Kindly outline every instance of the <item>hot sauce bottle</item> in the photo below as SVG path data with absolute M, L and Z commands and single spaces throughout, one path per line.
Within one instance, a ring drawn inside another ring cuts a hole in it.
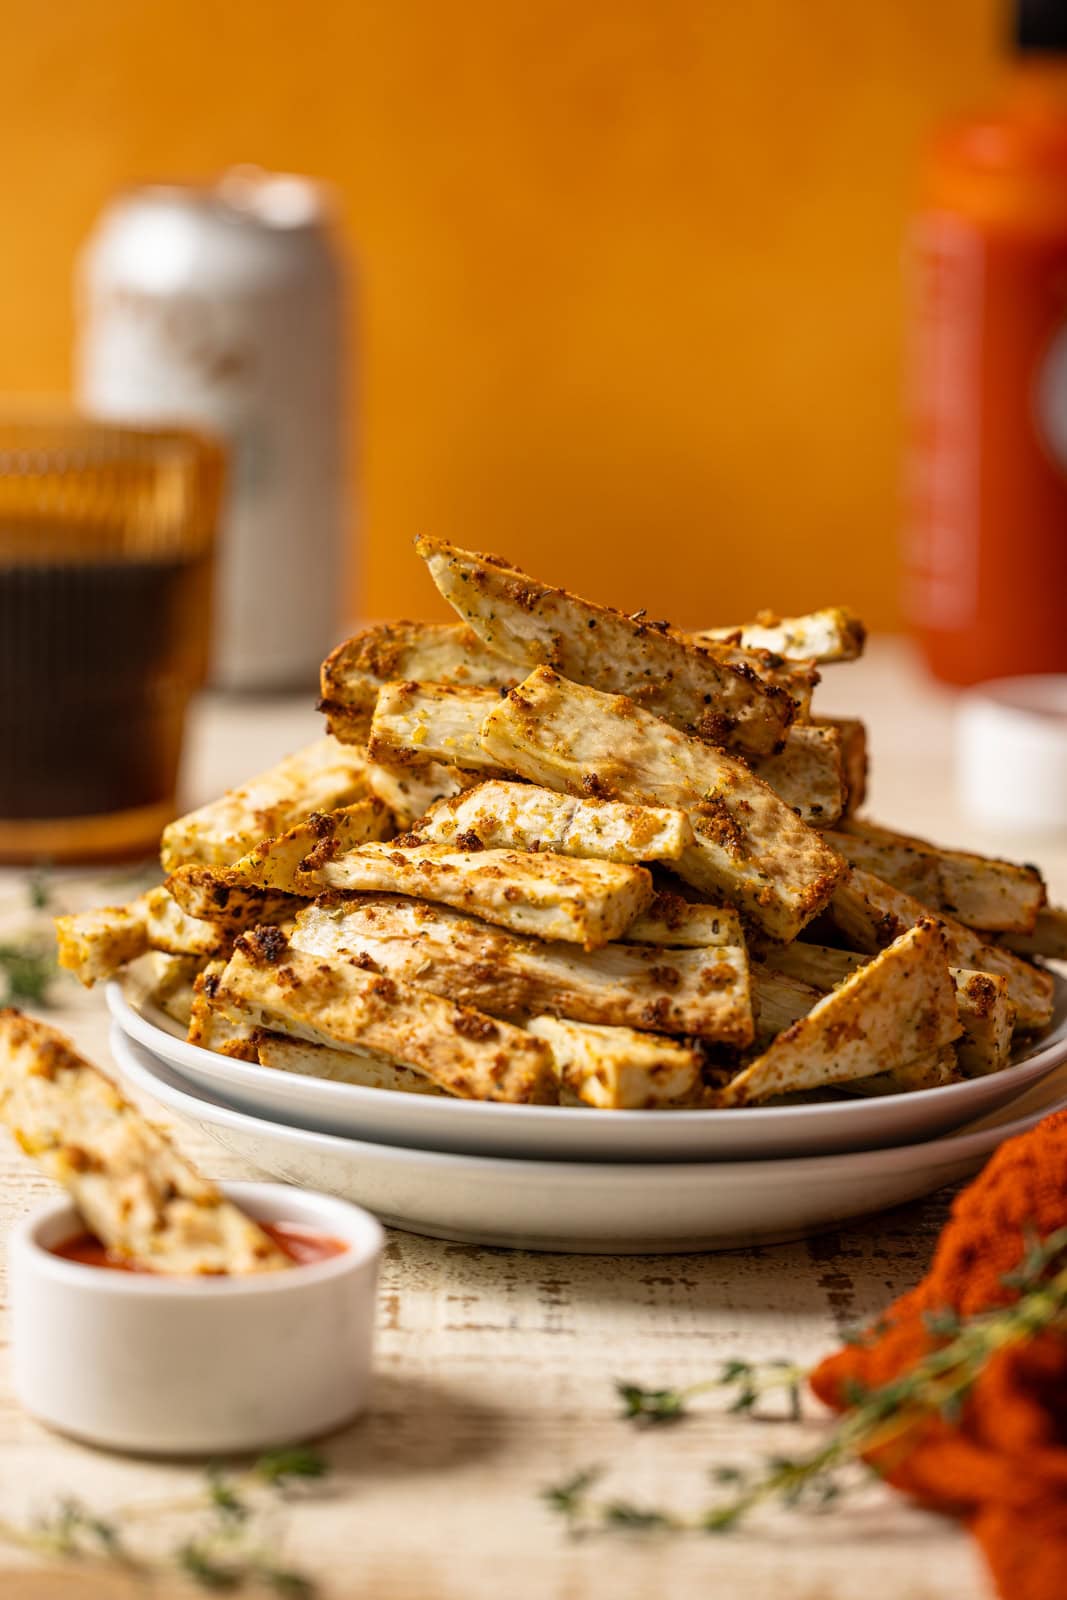
M 907 477 L 906 610 L 933 673 L 956 685 L 1009 675 L 1067 672 L 1067 0 L 1022 0 L 1015 9 L 1013 58 L 1006 68 L 999 98 L 987 111 L 942 128 L 932 143 L 925 166 L 923 207 L 915 222 L 911 248 L 912 295 Z

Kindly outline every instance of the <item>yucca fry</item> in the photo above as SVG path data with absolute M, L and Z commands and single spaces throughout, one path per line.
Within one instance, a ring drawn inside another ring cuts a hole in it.
M 215 868 L 189 863 L 179 868 L 166 879 L 165 890 L 188 917 L 207 923 L 220 934 L 231 938 L 245 928 L 260 923 L 282 922 L 296 912 L 299 895 L 277 890 L 267 890 L 231 880 L 226 868 Z M 297 882 L 301 875 L 297 867 L 290 875 L 290 881 Z
M 812 1010 L 781 1032 L 765 1052 L 741 1071 L 719 1094 L 723 1106 L 743 1106 L 792 1092 L 812 1089 L 885 1072 L 927 1055 L 958 1038 L 960 1031 L 954 989 L 946 958 L 944 934 L 936 921 L 928 918 L 906 932 L 817 1003 Z
M 540 668 L 499 702 L 483 724 L 482 739 L 491 755 L 529 780 L 565 792 L 684 809 L 696 838 L 672 867 L 679 876 L 707 894 L 730 899 L 760 927 L 777 938 L 790 940 L 825 906 L 847 866 L 742 762 L 673 728 L 627 699 L 571 683 L 548 668 Z
M 844 814 L 851 817 L 866 801 L 869 772 L 869 754 L 866 724 L 858 718 L 834 717 L 818 717 L 812 719 L 812 726 L 834 729 L 839 735 L 845 794 Z
M 1003 975 L 952 967 L 951 972 L 956 989 L 958 1013 L 962 1029 L 961 1037 L 956 1043 L 956 1054 L 961 1072 L 970 1078 L 1000 1072 L 1009 1065 L 1015 1022 L 1015 1007 L 1010 997 L 1008 980 Z
M 488 780 L 459 796 L 437 802 L 414 829 L 426 843 L 451 844 L 476 838 L 482 847 L 548 851 L 554 854 L 629 863 L 676 859 L 692 841 L 692 831 L 684 814 L 678 810 L 575 798 L 532 784 Z
M 749 967 L 756 1040 L 764 1048 L 777 1036 L 811 1011 L 823 996 L 824 991 L 795 977 L 776 971 L 755 961 Z
M 796 712 L 796 704 L 779 680 L 783 673 L 758 654 L 739 656 L 724 645 L 700 645 L 665 624 L 654 624 L 592 603 L 529 577 L 497 557 L 488 557 L 422 537 L 415 544 L 439 590 L 488 647 L 529 670 L 546 663 L 574 681 L 611 694 L 623 693 L 685 730 L 753 754 L 767 754 L 778 748 Z
M 830 830 L 827 835 L 828 840 L 854 867 L 877 876 L 894 887 L 920 900 L 933 911 L 941 909 L 942 885 L 939 863 L 935 855 L 904 844 L 881 845 L 848 831 Z
M 1051 975 L 1025 962 L 1003 947 L 983 942 L 979 934 L 940 911 L 936 911 L 871 874 L 854 867 L 849 878 L 836 888 L 829 911 L 835 923 L 857 949 L 872 955 L 921 920 L 934 917 L 944 932 L 950 966 L 999 975 L 1007 980 L 1007 994 L 1015 1008 L 1017 1028 L 1028 1031 L 1047 1027 L 1052 1015 L 1054 987 Z
M 788 944 L 761 942 L 756 950 L 761 967 L 798 980 L 826 993 L 871 959 L 871 954 L 852 950 L 847 951 L 798 940 Z
M 289 890 L 299 884 L 304 861 L 314 853 L 321 861 L 328 853 L 348 850 L 366 841 L 387 837 L 394 831 L 391 815 L 382 801 L 373 796 L 331 813 L 314 813 L 277 838 L 264 840 L 230 867 L 210 867 L 189 863 L 170 875 L 164 889 L 187 914 L 233 934 L 257 922 L 278 922 L 296 908 Z
M 962 1032 L 954 1047 L 959 1067 L 966 1076 L 984 1075 L 1002 1070 L 1009 1062 L 1016 1013 L 1008 992 L 1008 982 L 1002 975 L 949 967 L 956 989 L 957 1009 Z M 758 973 L 768 969 L 799 980 L 825 994 L 870 960 L 870 956 L 796 941 L 790 945 L 770 947 L 763 951 L 761 963 L 753 966 L 753 994 L 760 995 Z
M 1038 957 L 1067 962 L 1067 909 L 1053 906 L 1044 906 L 1038 911 L 1033 928 L 1029 933 L 1004 934 L 996 937 L 996 942 L 1022 957 Z
M 753 622 L 702 630 L 693 635 L 698 639 L 737 644 L 750 649 L 762 649 L 802 663 L 812 660 L 820 664 L 853 661 L 862 655 L 866 640 L 866 626 L 855 613 L 844 607 L 830 607 L 796 617 L 780 618 L 772 612 L 761 612 Z
M 957 1055 L 960 1041 L 947 1045 L 928 1056 L 896 1067 L 892 1072 L 880 1073 L 864 1078 L 850 1080 L 839 1085 L 841 1090 L 851 1096 L 872 1097 L 927 1090 L 963 1081 L 964 1077 Z
M 501 699 L 493 689 L 411 682 L 385 685 L 380 692 L 371 728 L 368 750 L 373 760 L 418 767 L 428 763 L 451 763 L 465 771 L 497 773 L 500 769 L 481 743 L 481 725 Z M 833 728 L 798 723 L 789 729 L 782 750 L 767 756 L 748 756 L 748 765 L 803 821 L 826 828 L 841 818 L 846 800 L 841 734 Z
M 187 1029 L 191 1017 L 195 980 L 205 965 L 203 957 L 171 954 L 157 951 L 150 951 L 140 959 L 144 967 L 143 979 L 146 999 L 174 1021 Z
M 550 1102 L 558 1095 L 549 1051 L 543 1043 L 510 1024 L 447 1000 L 423 988 L 364 971 L 353 958 L 334 960 L 293 950 L 278 929 L 260 928 L 240 937 L 216 990 L 216 999 L 231 1019 L 334 1047 L 358 1047 L 423 1073 L 445 1090 L 463 1098 L 537 1103 Z
M 701 1059 L 699 1052 L 670 1039 L 617 1026 L 599 1026 L 546 1016 L 532 1018 L 526 1029 L 549 1045 L 559 1077 L 562 1098 L 569 1098 L 598 1109 L 654 1109 L 689 1102 L 700 1085 Z
M 361 965 L 402 981 L 416 983 L 457 1002 L 501 1017 L 521 1019 L 547 1010 L 580 1021 L 695 1036 L 736 1048 L 751 1043 L 753 1027 L 745 949 L 728 946 L 667 951 L 653 946 L 612 943 L 592 952 L 514 934 L 443 907 L 393 896 L 369 895 L 337 904 L 312 904 L 299 912 L 291 938 L 293 949 L 334 959 L 353 957 Z
M 149 891 L 145 897 L 149 948 L 174 955 L 208 958 L 229 953 L 234 935 L 233 929 L 217 922 L 191 915 L 176 901 L 166 886 L 161 885 Z
M 457 795 L 482 781 L 484 775 L 437 763 L 429 763 L 424 766 L 393 765 L 382 762 L 368 762 L 366 773 L 368 785 L 374 795 L 384 803 L 401 831 L 407 831 L 439 800 Z
M 228 866 L 265 838 L 276 837 L 313 812 L 333 811 L 367 795 L 364 753 L 326 736 L 294 753 L 254 779 L 168 825 L 162 836 L 161 859 L 164 871 L 171 872 L 186 863 Z
M 264 1067 L 283 1072 L 388 1091 L 442 1097 L 447 1092 L 421 1073 L 355 1049 L 343 1050 L 310 1043 L 257 1029 L 254 1033 L 256 1060 Z
M 73 973 L 86 988 L 112 977 L 124 966 L 144 954 L 149 948 L 147 897 L 143 895 L 125 905 L 102 907 L 56 918 L 57 958 L 60 967 Z
M 851 818 L 841 831 L 827 835 L 834 846 L 850 863 L 923 900 L 935 910 L 947 913 L 975 931 L 1028 933 L 1033 927 L 1047 892 L 1038 869 L 974 853 L 941 848 L 927 841 Z
M 217 959 L 208 963 L 194 982 L 187 1033 L 187 1043 L 236 1059 L 252 1062 L 257 1060 L 254 1025 L 242 1020 L 232 1020 L 216 1000 L 219 982 L 227 964 L 226 959 Z
M 689 901 L 673 890 L 659 890 L 647 908 L 628 927 L 623 936 L 625 941 L 677 948 L 695 948 L 725 946 L 744 947 L 745 941 L 739 916 L 732 908 Z
M 385 684 L 420 682 L 481 686 L 497 690 L 509 688 L 524 675 L 523 671 L 486 647 L 472 630 L 460 623 L 438 624 L 400 621 L 369 627 L 338 646 L 322 665 L 320 708 L 326 713 L 330 730 L 338 738 L 361 744 L 366 741 L 380 691 Z
M 314 813 L 279 837 L 263 842 L 228 868 L 219 870 L 222 881 L 268 889 L 283 889 L 305 858 L 314 852 L 321 857 L 327 850 L 339 854 L 367 841 L 388 839 L 394 831 L 392 817 L 383 801 L 373 795 L 350 806 L 326 813 Z
M 651 874 L 641 866 L 566 857 L 544 852 L 494 850 L 462 851 L 446 846 L 396 842 L 388 844 L 370 843 L 295 876 L 293 884 L 307 894 L 323 888 L 348 892 L 388 892 L 411 895 L 448 905 L 520 933 L 530 933 L 547 940 L 562 940 L 594 949 L 620 936 L 654 896 Z
M 68 1191 L 87 1227 L 109 1248 L 158 1272 L 170 1274 L 249 1273 L 282 1269 L 292 1264 L 268 1236 L 181 1156 L 161 1131 L 148 1122 L 109 1078 L 76 1053 L 64 1035 L 13 1010 L 0 1011 L 0 1114 L 23 1150 Z
M 840 732 L 832 727 L 799 722 L 791 727 L 782 750 L 769 756 L 748 757 L 748 765 L 802 820 L 814 827 L 825 828 L 840 820 L 846 804 L 847 794 L 842 755 L 842 738 Z
M 383 685 L 378 695 L 369 731 L 367 748 L 370 759 L 396 765 L 422 766 L 428 763 L 444 764 L 482 773 L 499 771 L 479 741 L 481 723 L 500 697 L 495 690 L 473 686 L 410 681 Z

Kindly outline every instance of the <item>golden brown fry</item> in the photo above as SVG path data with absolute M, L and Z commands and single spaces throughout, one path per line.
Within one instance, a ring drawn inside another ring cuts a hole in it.
M 573 683 L 542 667 L 500 701 L 483 726 L 483 740 L 491 755 L 528 779 L 561 791 L 685 809 L 696 840 L 672 867 L 683 879 L 710 895 L 727 898 L 775 938 L 791 939 L 825 906 L 847 865 L 741 762 L 697 739 L 689 737 L 620 696 L 610 696 Z
M 927 1057 L 900 1065 L 892 1071 L 847 1081 L 839 1086 L 845 1093 L 856 1096 L 869 1097 L 920 1091 L 963 1081 L 965 1076 L 960 1066 L 957 1053 L 960 1047 L 960 1041 L 942 1047 Z
M 421 767 L 431 763 L 449 765 L 483 774 L 495 774 L 498 770 L 480 743 L 480 725 L 500 697 L 494 690 L 475 686 L 411 682 L 384 684 L 379 692 L 368 736 L 368 754 L 373 761 L 400 766 Z
M 298 896 L 280 891 L 262 889 L 226 878 L 226 870 L 190 863 L 179 868 L 169 876 L 164 887 L 189 918 L 205 922 L 219 934 L 231 938 L 243 929 L 259 923 L 280 922 L 292 916 L 300 904 Z M 297 870 L 292 875 L 294 881 L 300 876 Z
M 367 781 L 372 793 L 384 803 L 401 831 L 407 831 L 439 800 L 457 795 L 483 781 L 484 774 L 463 771 L 459 768 L 432 763 L 416 767 L 368 761 L 366 772 Z
M 483 645 L 475 633 L 461 624 L 434 624 L 400 621 L 369 627 L 337 647 L 323 664 L 321 678 L 322 708 L 327 714 L 330 731 L 339 739 L 359 744 L 366 742 L 380 689 L 388 683 L 422 682 L 483 686 L 498 690 L 511 687 L 525 673 Z
M 254 1062 L 258 1059 L 255 1040 L 256 1029 L 248 1022 L 231 1020 L 216 1000 L 219 982 L 227 964 L 226 959 L 217 959 L 208 963 L 195 980 L 187 1033 L 187 1043 L 236 1059 Z
M 411 895 L 445 904 L 517 932 L 534 934 L 543 939 L 571 941 L 591 950 L 619 937 L 653 897 L 652 875 L 643 867 L 604 861 L 582 860 L 541 852 L 494 850 L 462 851 L 443 846 L 406 843 L 402 840 L 386 844 L 370 843 L 317 867 L 311 857 L 308 869 L 294 877 L 294 886 L 310 893 L 322 888 L 348 892 L 391 892 Z
M 429 843 L 449 844 L 476 839 L 482 847 L 546 851 L 559 855 L 629 863 L 677 859 L 692 841 L 692 831 L 682 811 L 577 798 L 531 784 L 488 781 L 460 795 L 438 802 L 415 826 L 419 838 Z
M 446 1091 L 420 1073 L 356 1049 L 340 1050 L 256 1029 L 254 1036 L 258 1063 L 274 1070 L 387 1091 L 442 1097 Z
M 589 953 L 572 945 L 516 935 L 437 905 L 389 895 L 368 895 L 334 904 L 311 904 L 298 914 L 292 937 L 293 948 L 330 957 L 354 956 L 364 968 L 423 986 L 450 999 L 495 1015 L 519 1019 L 548 1010 L 576 1020 L 697 1036 L 729 1046 L 743 1047 L 753 1039 L 747 963 L 743 947 L 713 942 L 708 947 L 666 951 L 652 946 L 610 944 Z
M 824 990 L 797 978 L 777 971 L 758 962 L 753 962 L 750 971 L 753 1009 L 756 1027 L 756 1039 L 764 1048 L 777 1036 L 811 1011 L 823 996 Z
M 997 937 L 995 942 L 1023 957 L 1038 957 L 1067 962 L 1067 909 L 1053 906 L 1044 906 L 1038 911 L 1032 931 L 1028 933 L 1005 934 Z
M 836 728 L 805 723 L 794 725 L 789 731 L 783 749 L 773 755 L 747 758 L 749 766 L 801 819 L 815 828 L 827 828 L 840 819 L 846 803 L 847 794 L 842 754 L 842 736 Z
M 150 950 L 142 959 L 145 969 L 143 978 L 146 999 L 174 1021 L 187 1029 L 191 1018 L 195 981 L 205 965 L 204 958 L 198 956 L 174 955 Z
M 618 1027 L 599 1026 L 544 1016 L 530 1020 L 527 1031 L 546 1042 L 551 1051 L 564 1095 L 594 1108 L 623 1110 L 663 1108 L 691 1102 L 700 1084 L 701 1057 L 698 1052 L 671 1039 Z
M 296 752 L 246 784 L 170 824 L 163 832 L 161 856 L 164 871 L 171 872 L 183 864 L 229 865 L 262 840 L 279 835 L 312 812 L 332 811 L 367 795 L 364 755 L 327 736 Z
M 87 987 L 112 977 L 122 967 L 145 953 L 149 948 L 146 896 L 142 896 L 126 905 L 103 907 L 55 918 L 58 966 L 71 972 Z
M 969 1078 L 1001 1071 L 1009 1065 L 1015 1021 L 1015 1008 L 1010 996 L 1008 979 L 999 974 L 955 968 L 951 972 L 956 989 L 958 1014 L 963 1032 L 956 1044 L 956 1054 L 961 1072 Z
M 946 913 L 978 931 L 1025 933 L 1031 931 L 1047 894 L 1039 870 L 975 853 L 941 848 L 924 840 L 851 818 L 840 832 L 827 835 L 834 846 L 850 863 L 923 900 L 937 911 Z
M 623 937 L 627 941 L 679 948 L 695 948 L 725 946 L 744 947 L 745 941 L 738 915 L 731 908 L 688 901 L 675 891 L 660 890 L 646 909 L 628 927 Z
M 107 1247 L 162 1274 L 249 1273 L 286 1268 L 291 1262 L 249 1217 L 243 1214 L 183 1158 L 162 1132 L 149 1123 L 106 1076 L 76 1053 L 63 1035 L 12 1010 L 0 1011 L 0 1115 L 24 1151 L 69 1192 L 86 1224 Z
M 876 953 L 906 929 L 934 916 L 945 936 L 949 962 L 953 966 L 1002 976 L 1007 980 L 1008 995 L 1016 1010 L 1016 1025 L 1025 1031 L 1046 1027 L 1051 1019 L 1054 988 L 1051 975 L 1035 968 L 1002 947 L 983 942 L 978 934 L 941 912 L 935 913 L 921 902 L 860 869 L 853 869 L 849 879 L 836 889 L 830 910 L 834 921 L 859 950 Z
M 695 635 L 697 639 L 734 643 L 750 649 L 762 649 L 803 663 L 812 660 L 821 664 L 856 660 L 862 655 L 866 639 L 866 629 L 861 619 L 847 607 L 834 607 L 791 618 L 782 618 L 769 611 L 761 612 L 753 622 L 704 630 Z
M 496 557 L 486 557 L 422 537 L 415 544 L 439 590 L 488 647 L 530 670 L 545 663 L 573 680 L 611 694 L 622 693 L 686 731 L 755 754 L 768 754 L 779 746 L 797 710 L 788 690 L 772 680 L 779 670 L 755 653 L 738 664 L 727 646 L 702 646 L 666 625 L 646 622 L 641 614 L 627 616 L 538 582 Z
M 866 801 L 869 772 L 869 756 L 866 724 L 858 718 L 832 717 L 813 718 L 813 726 L 834 729 L 841 739 L 842 770 L 845 788 L 845 815 L 853 816 Z
M 333 960 L 292 950 L 278 929 L 261 928 L 240 937 L 215 994 L 232 1019 L 334 1047 L 355 1046 L 419 1071 L 447 1091 L 462 1098 L 549 1103 L 557 1092 L 549 1051 L 544 1045 L 513 1025 L 451 1002 L 427 990 L 363 970 L 353 959 Z
M 283 889 L 304 860 L 313 852 L 322 860 L 327 853 L 341 853 L 368 841 L 388 839 L 394 831 L 392 817 L 383 801 L 372 795 L 350 806 L 326 813 L 317 812 L 278 837 L 264 841 L 230 867 L 218 871 L 219 880 L 224 883 L 271 889 Z
M 149 948 L 171 954 L 208 958 L 229 953 L 234 935 L 233 930 L 219 923 L 192 916 L 180 906 L 165 886 L 158 886 L 145 895 Z
M 954 987 L 949 972 L 942 929 L 930 918 L 912 927 L 815 1005 L 811 1011 L 780 1033 L 767 1050 L 733 1079 L 720 1095 L 720 1103 L 728 1107 L 751 1104 L 787 1093 L 817 1088 L 896 1069 L 953 1041 L 960 1033 Z
M 964 1075 L 977 1076 L 999 1071 L 1009 1064 L 1015 1013 L 1006 978 L 1002 975 L 949 967 L 956 989 L 957 1007 L 962 1033 L 954 1048 Z M 797 941 L 792 944 L 768 947 L 763 953 L 763 967 L 787 975 L 826 993 L 870 960 L 870 956 Z M 754 989 L 758 996 L 759 988 L 754 967 Z

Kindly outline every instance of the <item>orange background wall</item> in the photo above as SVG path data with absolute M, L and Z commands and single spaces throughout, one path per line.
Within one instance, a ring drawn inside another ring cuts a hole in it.
M 984 89 L 994 55 L 996 0 L 431 0 L 0 0 L 4 223 L 0 256 L 0 388 L 55 391 L 68 381 L 71 259 L 103 200 L 118 184 L 154 176 L 205 176 L 234 160 L 320 173 L 341 187 L 349 242 L 361 269 L 360 504 L 365 614 L 435 612 L 409 543 L 418 529 L 504 552 L 541 574 L 687 624 L 727 621 L 764 604 L 788 609 L 848 599 L 881 626 L 895 623 L 901 242 L 921 135 L 931 121 Z

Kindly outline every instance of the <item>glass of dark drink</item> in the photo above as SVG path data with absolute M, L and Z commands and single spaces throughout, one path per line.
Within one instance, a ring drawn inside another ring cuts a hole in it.
M 129 428 L 79 419 L 0 421 L 0 860 L 8 862 L 117 860 L 150 852 L 174 810 L 186 707 L 206 674 L 214 547 L 224 465 L 221 446 L 189 430 Z

